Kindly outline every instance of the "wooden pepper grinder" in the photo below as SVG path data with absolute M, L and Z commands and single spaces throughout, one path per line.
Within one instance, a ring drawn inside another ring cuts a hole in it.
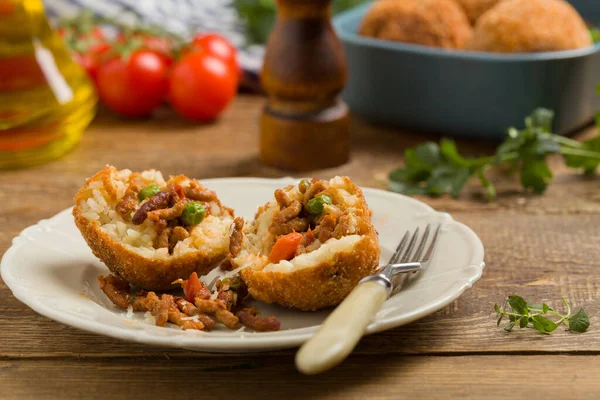
M 268 42 L 261 80 L 268 97 L 261 119 L 261 161 L 268 165 L 291 170 L 311 170 L 336 166 L 345 163 L 349 157 L 350 146 L 348 112 L 347 107 L 338 97 L 347 80 L 346 62 L 341 44 L 333 30 L 330 19 L 330 0 L 277 0 L 277 20 Z

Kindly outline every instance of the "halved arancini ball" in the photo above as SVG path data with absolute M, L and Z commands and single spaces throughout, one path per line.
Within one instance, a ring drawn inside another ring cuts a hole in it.
M 252 297 L 266 303 L 277 303 L 284 306 L 304 310 L 314 310 L 339 304 L 362 279 L 375 271 L 379 262 L 379 250 L 377 233 L 370 221 L 371 213 L 367 206 L 361 190 L 346 177 L 336 177 L 328 181 L 315 179 L 288 186 L 275 192 L 275 198 L 260 208 L 251 223 L 237 224 L 232 236 L 232 253 L 229 257 L 233 267 L 237 268 Z
M 233 210 L 222 205 L 215 192 L 207 189 L 196 181 L 181 175 L 165 180 L 159 171 L 149 170 L 138 173 L 107 166 L 88 180 L 75 196 L 75 205 L 73 212 L 76 224 L 92 251 L 110 270 L 131 284 L 147 290 L 167 290 L 174 287 L 171 283 L 178 279 L 187 279 L 194 271 L 199 275 L 206 274 L 219 264 L 229 253 L 230 232 L 233 220 Z

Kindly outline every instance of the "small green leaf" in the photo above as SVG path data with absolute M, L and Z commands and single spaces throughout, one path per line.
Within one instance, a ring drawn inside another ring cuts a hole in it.
M 497 326 L 498 328 L 500 324 L 503 319 L 504 316 L 505 315 L 500 313 L 497 321 Z
M 445 139 L 440 140 L 440 151 L 441 153 L 447 161 L 456 166 L 469 167 L 473 163 L 469 160 L 460 155 L 457 149 L 455 142 L 453 140 Z
M 572 168 L 582 168 L 586 174 L 593 174 L 600 164 L 600 135 L 582 142 L 582 146 L 574 150 L 569 150 L 572 152 L 585 151 L 585 155 L 571 154 L 563 154 L 566 165 Z M 600 126 L 600 116 L 597 115 L 596 125 Z M 590 157 L 591 154 L 597 154 L 597 157 Z M 565 148 L 565 152 L 569 151 Z
M 536 330 L 542 333 L 550 333 L 557 329 L 558 325 L 552 321 L 540 315 L 536 315 L 531 318 L 532 320 L 533 325 Z
M 576 314 L 570 317 L 569 322 L 569 329 L 576 332 L 585 332 L 590 325 L 589 317 L 582 307 Z
M 551 309 L 548 305 L 544 303 L 542 306 L 542 311 L 544 314 L 549 313 L 547 312 L 551 310 Z
M 459 194 L 462 190 L 464 186 L 470 178 L 472 174 L 469 168 L 460 168 L 455 174 L 451 184 L 451 193 L 452 197 L 457 198 Z
M 523 315 L 528 315 L 527 303 L 522 297 L 514 295 L 512 295 L 508 297 L 508 302 L 512 309 L 517 313 Z
M 515 326 L 515 322 L 510 322 L 506 327 L 505 325 L 504 330 L 507 331 L 511 331 L 514 327 Z
M 554 116 L 554 112 L 548 109 L 542 108 L 536 108 L 533 112 L 526 120 L 526 126 L 531 127 L 535 127 L 543 129 L 546 132 L 550 132 Z
M 427 142 L 418 146 L 414 150 L 414 154 L 416 158 L 429 165 L 433 165 L 439 163 L 440 159 L 440 149 L 438 145 L 434 142 Z
M 509 315 L 509 321 L 514 322 L 516 322 L 518 318 L 517 316 L 513 315 Z
M 521 317 L 519 321 L 520 328 L 525 328 L 527 327 L 529 318 L 525 317 Z
M 539 194 L 543 193 L 546 189 L 553 175 L 545 161 L 539 160 L 528 160 L 523 163 L 521 174 L 521 182 L 524 188 L 531 189 L 534 193 Z

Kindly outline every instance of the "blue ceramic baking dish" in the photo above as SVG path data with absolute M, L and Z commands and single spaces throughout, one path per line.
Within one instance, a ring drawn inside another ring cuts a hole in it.
M 370 121 L 416 130 L 461 136 L 503 138 L 508 126 L 522 127 L 524 117 L 537 107 L 545 107 L 555 111 L 554 131 L 565 134 L 587 125 L 600 108 L 600 98 L 595 89 L 600 82 L 600 43 L 589 48 L 568 51 L 521 54 L 500 54 L 460 51 L 454 51 L 364 37 L 357 34 L 357 28 L 371 4 L 365 4 L 339 15 L 334 19 L 334 26 L 344 45 L 350 76 L 342 96 L 354 113 Z M 595 23 L 600 22 L 600 1 L 574 0 L 570 1 L 586 20 Z

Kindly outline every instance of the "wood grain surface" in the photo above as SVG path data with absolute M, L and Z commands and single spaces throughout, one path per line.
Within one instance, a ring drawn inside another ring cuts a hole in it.
M 39 316 L 14 298 L 4 283 L 0 281 L 0 398 L 119 398 L 154 397 L 173 398 L 190 393 L 191 388 L 203 398 L 265 398 L 276 397 L 301 398 L 543 398 L 600 398 L 600 232 L 600 178 L 585 178 L 563 167 L 559 159 L 551 161 L 555 178 L 545 196 L 532 196 L 520 192 L 518 184 L 507 176 L 496 176 L 500 197 L 492 203 L 482 202 L 477 184 L 470 187 L 460 199 L 423 199 L 434 207 L 450 212 L 456 219 L 470 226 L 481 238 L 485 246 L 487 267 L 481 280 L 461 298 L 437 313 L 412 324 L 364 338 L 352 356 L 337 369 L 317 377 L 305 377 L 294 371 L 292 350 L 250 355 L 200 353 L 128 343 L 77 330 Z M 258 162 L 258 121 L 263 99 L 241 95 L 218 123 L 201 126 L 190 124 L 165 111 L 149 121 L 122 121 L 102 112 L 77 148 L 59 161 L 30 169 L 0 172 L 0 255 L 10 246 L 11 240 L 24 228 L 71 205 L 73 194 L 86 178 L 108 163 L 135 170 L 155 167 L 170 175 L 180 173 L 199 178 L 234 176 L 284 176 L 288 173 L 263 166 Z M 345 173 L 361 185 L 378 187 L 388 171 L 401 163 L 403 149 L 426 139 L 438 140 L 440 136 L 411 133 L 371 125 L 352 119 L 353 154 L 350 163 L 334 169 L 315 171 L 313 176 L 326 177 Z M 580 335 L 561 330 L 547 337 L 529 330 L 507 333 L 495 327 L 492 305 L 510 294 L 520 294 L 531 300 L 558 303 L 562 295 L 575 307 L 585 307 L 592 320 L 589 332 Z M 459 140 L 460 150 L 472 154 L 490 153 L 496 144 L 474 140 Z M 577 136 L 596 134 L 591 127 Z

